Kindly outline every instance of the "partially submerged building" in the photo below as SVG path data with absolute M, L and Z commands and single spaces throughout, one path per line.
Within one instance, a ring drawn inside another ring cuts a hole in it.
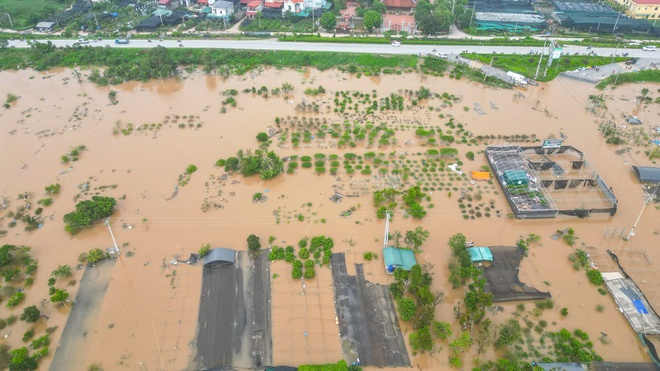
M 493 255 L 488 247 L 468 247 L 467 250 L 473 263 L 492 262 L 493 260 Z
M 632 166 L 632 170 L 633 172 L 641 183 L 660 184 L 660 167 L 635 166 Z
M 546 147 L 542 146 L 521 147 L 513 145 L 488 146 L 485 151 L 487 160 L 497 181 L 511 208 L 513 215 L 517 218 L 553 218 L 559 214 L 572 216 L 585 217 L 593 213 L 607 213 L 613 216 L 617 210 L 618 201 L 611 190 L 594 169 L 590 168 L 582 152 L 571 146 Z
M 386 271 L 389 273 L 393 273 L 397 268 L 401 268 L 409 272 L 413 266 L 417 264 L 414 252 L 413 250 L 393 247 L 387 247 L 383 249 L 383 259 L 385 266 Z

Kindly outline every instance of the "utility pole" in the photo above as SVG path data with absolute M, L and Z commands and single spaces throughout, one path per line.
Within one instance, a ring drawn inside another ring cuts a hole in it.
M 114 247 L 116 252 L 119 253 L 119 248 L 114 237 L 111 227 L 110 222 L 110 218 L 106 219 L 105 224 L 108 228 L 113 242 L 114 243 Z
M 100 30 L 100 26 L 99 26 L 97 18 L 95 13 L 93 13 L 93 16 L 98 30 L 99 28 Z
M 646 191 L 643 197 L 644 204 L 631 230 L 627 237 L 625 239 L 626 241 L 630 240 L 631 237 L 635 235 L 634 232 L 637 225 L 641 218 L 646 207 L 651 203 L 655 196 L 655 194 L 658 190 L 658 186 L 657 186 L 653 188 L 653 190 Z
M 611 63 L 615 62 L 614 61 L 614 59 L 617 55 L 618 50 L 620 43 L 621 42 L 617 43 L 617 46 L 613 55 L 612 56 Z
M 389 222 L 390 216 L 389 212 L 390 211 L 386 212 L 386 225 L 384 235 L 384 243 L 383 247 L 385 248 L 389 247 Z
M 620 65 L 617 73 L 616 76 L 614 83 L 614 86 L 616 86 L 621 70 L 621 66 Z
M 619 12 L 613 28 L 612 32 L 615 33 L 617 28 L 618 23 L 621 13 L 622 12 Z
M 543 48 L 539 60 L 534 78 L 535 79 L 537 79 L 539 73 L 540 67 L 545 50 L 546 45 L 548 38 L 545 38 Z
M 473 6 L 473 9 L 470 21 L 468 28 L 469 30 L 471 27 L 471 25 L 473 20 L 476 7 L 476 0 Z
M 9 13 L 5 13 L 7 16 L 9 20 L 11 28 L 15 27 L 13 25 L 13 23 L 11 17 Z

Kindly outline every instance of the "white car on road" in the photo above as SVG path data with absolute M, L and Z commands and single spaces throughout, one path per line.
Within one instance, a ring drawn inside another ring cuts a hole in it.
M 645 46 L 641 48 L 643 49 L 641 50 L 646 51 L 654 51 L 656 50 L 656 46 Z

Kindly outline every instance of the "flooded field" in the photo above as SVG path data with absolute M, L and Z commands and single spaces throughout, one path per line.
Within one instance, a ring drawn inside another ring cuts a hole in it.
M 548 331 L 581 329 L 590 335 L 595 351 L 607 361 L 647 361 L 636 336 L 609 296 L 601 296 L 582 271 L 574 270 L 568 256 L 579 246 L 601 257 L 608 248 L 618 253 L 622 263 L 656 309 L 660 307 L 659 280 L 660 209 L 647 207 L 630 241 L 623 241 L 643 207 L 642 189 L 630 169 L 630 165 L 653 165 L 644 151 L 652 149 L 637 127 L 623 127 L 626 116 L 637 115 L 647 136 L 660 120 L 658 105 L 639 103 L 642 87 L 653 100 L 660 95 L 660 85 L 630 85 L 603 92 L 606 109 L 594 110 L 589 96 L 602 94 L 591 85 L 562 78 L 524 92 L 492 89 L 469 81 L 411 75 L 360 77 L 335 72 L 267 70 L 229 79 L 195 73 L 183 79 L 105 87 L 78 81 L 71 69 L 41 73 L 26 71 L 0 73 L 0 98 L 12 94 L 19 98 L 0 114 L 0 193 L 8 204 L 0 213 L 1 244 L 29 245 L 40 267 L 22 305 L 10 310 L 3 306 L 0 316 L 21 315 L 22 307 L 36 304 L 49 319 L 35 328 L 39 337 L 46 327 L 57 326 L 41 368 L 49 367 L 67 318 L 68 309 L 49 302 L 48 274 L 61 264 L 76 266 L 79 253 L 114 245 L 103 220 L 72 238 L 64 229 L 63 215 L 73 210 L 76 202 L 97 195 L 116 197 L 118 204 L 110 222 L 122 255 L 111 270 L 109 284 L 94 323 L 87 323 L 85 354 L 70 369 L 82 369 L 96 362 L 106 369 L 185 370 L 193 365 L 202 274 L 201 265 L 171 264 L 172 259 L 186 259 L 203 244 L 246 251 L 248 234 L 258 235 L 262 245 L 296 246 L 301 238 L 324 235 L 334 239 L 334 252 L 346 252 L 348 274 L 355 263 L 364 263 L 365 278 L 375 283 L 389 283 L 381 258 L 364 262 L 363 252 L 382 253 L 384 221 L 376 217 L 372 191 L 396 186 L 398 190 L 419 183 L 431 199 L 424 203 L 428 214 L 420 221 L 408 217 L 397 207 L 390 227 L 391 234 L 422 226 L 431 232 L 416 260 L 429 266 L 434 277 L 433 289 L 445 291 L 445 301 L 436 308 L 436 320 L 450 322 L 455 335 L 461 333 L 452 308 L 463 299 L 463 289 L 452 290 L 448 280 L 449 237 L 460 232 L 479 246 L 515 244 L 519 237 L 534 233 L 542 237 L 521 263 L 520 281 L 552 294 L 555 309 L 542 312 Z M 578 148 L 619 200 L 616 216 L 596 215 L 583 219 L 568 217 L 540 220 L 517 220 L 506 217 L 510 211 L 495 182 L 470 182 L 468 173 L 487 164 L 482 152 L 487 144 L 529 144 L 533 134 L 538 139 L 565 137 L 564 143 Z M 329 267 L 318 267 L 315 280 L 292 280 L 290 264 L 275 262 L 271 268 L 272 310 L 273 362 L 279 364 L 335 362 L 344 357 L 333 305 L 332 276 Z M 238 150 L 258 149 L 257 132 L 270 133 L 271 148 L 280 156 L 310 156 L 324 163 L 311 168 L 284 166 L 292 171 L 269 181 L 228 174 L 215 162 L 235 155 Z M 41 228 L 26 233 L 20 220 L 14 227 L 8 213 L 47 196 L 44 187 L 58 182 L 62 187 L 51 205 L 43 208 Z M 411 356 L 411 364 L 424 370 L 449 368 L 447 341 L 440 341 L 441 352 Z M 21 337 L 31 326 L 20 320 L 0 331 L 11 348 L 22 347 Z M 628 145 L 607 145 L 598 127 L 605 121 L 616 123 Z M 445 158 L 437 171 L 427 169 L 428 149 L 455 148 L 459 154 Z M 480 355 L 473 345 L 462 358 L 466 367 L 502 356 L 491 349 Z M 504 323 L 517 310 L 516 303 L 505 303 L 487 315 L 495 324 Z M 578 240 L 573 248 L 550 236 L 571 226 Z M 393 108 L 366 114 L 372 102 L 387 97 Z M 421 85 L 439 96 L 411 103 Z M 453 137 L 432 140 L 416 132 L 419 127 Z M 62 156 L 83 145 L 76 161 L 62 162 Z M 405 339 L 413 330 L 409 322 L 400 324 Z M 463 162 L 456 171 L 445 168 L 457 159 Z M 292 85 L 292 92 L 276 91 L 284 82 Z M 67 286 L 73 302 L 78 285 Z M 72 279 L 81 280 L 83 270 L 74 270 Z M 344 195 L 340 203 L 330 199 L 336 192 Z M 33 192 L 28 201 L 18 199 L 18 195 Z M 252 202 L 255 194 L 262 193 L 261 202 Z M 198 171 L 184 174 L 191 163 Z M 561 316 L 559 308 L 568 308 L 568 316 Z

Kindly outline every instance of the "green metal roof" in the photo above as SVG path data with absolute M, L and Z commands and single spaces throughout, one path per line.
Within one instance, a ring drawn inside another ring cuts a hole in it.
M 470 255 L 472 262 L 488 261 L 491 262 L 493 261 L 493 257 L 492 253 L 488 247 L 473 247 L 471 248 L 467 248 L 467 250 Z
M 504 172 L 504 178 L 508 184 L 526 184 L 528 183 L 528 179 L 527 174 L 524 170 L 508 170 Z
M 414 251 L 408 249 L 404 249 L 393 247 L 388 247 L 383 249 L 383 257 L 385 265 L 386 270 L 391 271 L 399 267 L 403 268 L 405 270 L 409 271 L 413 266 L 417 264 L 414 253 Z

